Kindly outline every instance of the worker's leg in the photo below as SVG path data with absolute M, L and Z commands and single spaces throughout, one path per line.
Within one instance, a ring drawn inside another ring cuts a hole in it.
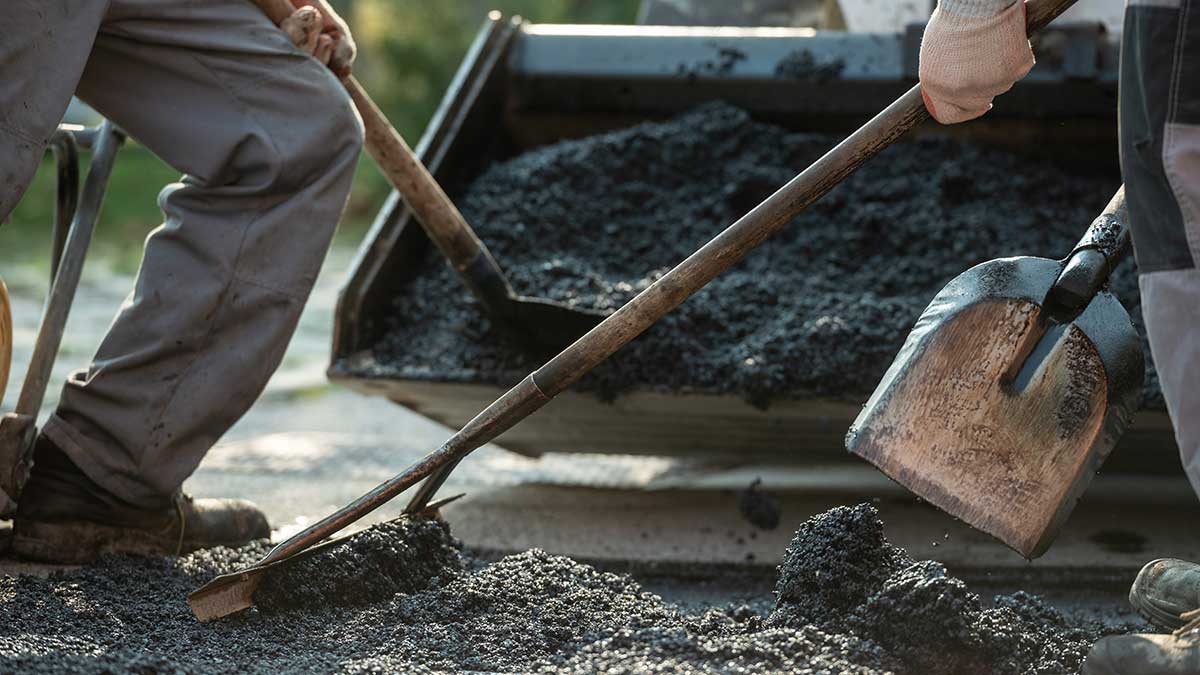
M 96 1 L 57 2 L 47 3 L 42 0 L 11 0 L 3 6 L 3 37 L 0 41 L 0 188 L 0 223 L 8 218 L 34 175 L 50 138 L 66 110 L 84 67 L 105 10 L 106 2 Z
M 1195 489 L 1200 492 L 1200 351 L 1200 121 L 1200 1 L 1156 2 L 1131 4 L 1127 21 L 1127 43 L 1123 57 L 1120 105 L 1122 162 L 1127 188 L 1135 252 L 1140 272 L 1141 303 L 1153 354 L 1185 468 Z
M 45 3 L 41 0 L 11 0 L 2 6 L 3 28 L 0 37 L 0 225 L 7 221 L 35 174 L 49 141 L 66 110 L 83 71 L 107 3 L 86 1 Z M 10 326 L 2 326 L 0 337 L 0 399 L 4 399 L 12 344 Z M 0 491 L 0 512 L 8 512 L 16 496 Z M 0 297 L 0 325 L 8 322 L 6 300 Z M 14 467 L 0 466 L 0 471 L 11 471 Z M 6 295 L 0 278 L 0 295 Z M 4 228 L 0 226 L 0 236 L 4 236 Z
M 1142 308 L 1158 373 L 1186 470 L 1195 490 L 1200 493 L 1200 232 L 1200 0 L 1131 0 L 1127 9 L 1121 75 L 1120 110 L 1122 164 L 1130 210 L 1135 254 L 1139 265 Z M 1130 635 L 1105 638 L 1096 644 L 1082 668 L 1087 675 L 1188 674 L 1200 672 L 1200 640 L 1190 637 Z M 1129 594 L 1133 606 L 1159 627 L 1174 628 L 1184 623 L 1177 614 L 1200 606 L 1200 566 L 1181 560 L 1158 560 L 1145 567 Z
M 79 88 L 79 95 L 186 176 L 159 195 L 166 222 L 149 236 L 134 292 L 121 308 L 90 366 L 72 375 L 44 432 L 99 488 L 141 509 L 162 509 L 216 441 L 249 408 L 279 364 L 315 280 L 347 198 L 361 144 L 362 127 L 344 90 L 328 70 L 296 48 L 247 0 L 112 0 Z

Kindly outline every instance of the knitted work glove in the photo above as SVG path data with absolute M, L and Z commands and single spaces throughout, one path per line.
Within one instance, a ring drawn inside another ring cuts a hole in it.
M 931 114 L 942 124 L 958 123 L 981 116 L 991 108 L 994 97 L 1007 91 L 1030 71 L 1035 61 L 1026 32 L 1024 0 L 941 0 L 926 28 L 920 51 L 920 80 L 925 103 Z
M 356 45 L 347 25 L 325 0 L 290 0 L 296 8 L 295 12 L 279 25 L 289 36 L 294 44 L 313 55 L 317 60 L 326 65 L 340 77 L 349 76 L 356 56 Z

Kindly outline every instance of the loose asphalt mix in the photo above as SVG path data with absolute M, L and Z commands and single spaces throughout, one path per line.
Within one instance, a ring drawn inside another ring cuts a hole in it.
M 211 624 L 196 623 L 186 604 L 186 593 L 207 579 L 251 562 L 268 550 L 265 542 L 236 550 L 218 549 L 176 558 L 108 557 L 96 564 L 49 577 L 0 576 L 0 671 L 37 673 L 456 672 L 632 673 L 637 672 L 724 673 L 1075 673 L 1091 644 L 1102 635 L 1133 630 L 1139 626 L 1121 622 L 1068 618 L 1034 596 L 1021 592 L 985 600 L 935 562 L 917 561 L 887 541 L 873 506 L 838 507 L 805 521 L 797 531 L 779 569 L 774 595 L 705 608 L 678 604 L 645 590 L 633 576 L 604 571 L 569 558 L 532 550 L 490 561 L 463 551 L 443 522 L 399 521 L 378 525 L 267 580 L 256 597 L 259 607 Z
M 1121 182 L 1103 169 L 1060 166 L 1007 151 L 944 138 L 927 138 L 896 145 L 868 164 L 735 267 L 724 273 L 575 386 L 609 398 L 632 389 L 736 394 L 761 407 L 781 398 L 821 397 L 862 402 L 874 388 L 924 307 L 949 280 L 973 265 L 993 258 L 1024 255 L 1060 258 L 1067 255 Z M 744 111 L 720 102 L 707 104 L 675 118 L 536 149 L 486 169 L 456 198 L 463 212 L 492 250 L 518 292 L 606 310 L 618 308 L 836 144 L 836 136 L 793 132 L 754 120 Z M 513 384 L 544 361 L 502 341 L 447 267 L 432 251 L 395 302 L 371 359 L 358 361 L 361 376 Z M 1111 282 L 1144 339 L 1134 265 L 1131 259 L 1117 269 Z M 1147 364 L 1145 407 L 1164 408 L 1153 365 Z

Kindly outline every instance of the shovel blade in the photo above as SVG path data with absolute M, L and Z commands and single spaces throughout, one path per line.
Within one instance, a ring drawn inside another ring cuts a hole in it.
M 572 344 L 607 318 L 608 313 L 597 310 L 575 307 L 539 298 L 522 296 L 511 299 L 506 314 L 506 318 L 529 348 L 540 353 L 555 354 Z
M 1120 303 L 1108 293 L 1100 293 L 1075 321 L 1048 329 L 1040 305 L 1062 268 L 1059 262 L 1037 258 L 1013 258 L 984 263 L 958 277 L 932 301 L 847 436 L 847 448 L 929 502 L 978 529 L 992 535 L 1029 559 L 1042 555 L 1130 421 L 1140 392 L 1143 366 L 1140 341 Z
M 188 603 L 199 622 L 207 622 L 231 615 L 254 606 L 254 595 L 262 582 L 264 575 L 275 568 L 306 557 L 340 544 L 352 534 L 331 539 L 301 551 L 274 558 L 279 546 L 266 557 L 253 565 L 244 569 L 218 576 L 189 594 Z M 438 503 L 435 507 L 453 501 L 459 497 L 455 497 Z
M 188 603 L 196 618 L 201 622 L 207 622 L 239 612 L 253 606 L 253 596 L 260 582 L 263 569 L 251 569 L 217 577 L 188 595 Z

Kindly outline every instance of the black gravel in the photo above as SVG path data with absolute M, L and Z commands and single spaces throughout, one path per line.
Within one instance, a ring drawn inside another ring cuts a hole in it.
M 1102 171 L 1067 169 L 1047 161 L 944 138 L 926 138 L 894 146 L 866 166 L 733 269 L 717 279 L 575 386 L 608 397 L 632 389 L 734 393 L 761 407 L 775 399 L 820 396 L 862 402 L 874 388 L 925 305 L 947 281 L 976 263 L 1012 255 L 1065 256 L 1111 197 L 1121 179 Z M 463 212 L 494 252 L 518 291 L 601 309 L 619 307 L 829 149 L 838 139 L 829 135 L 793 132 L 753 120 L 744 110 L 712 102 L 674 119 L 541 148 L 488 168 L 457 199 Z M 362 376 L 513 384 L 543 361 L 502 343 L 443 262 L 431 253 L 377 329 L 384 337 L 368 351 L 342 364 Z M 1143 334 L 1133 261 L 1118 268 L 1112 285 Z M 1152 365 L 1146 374 L 1146 405 L 1164 407 Z
M 762 530 L 775 530 L 781 522 L 782 512 L 779 501 L 775 496 L 761 488 L 762 481 L 759 477 L 738 494 L 738 504 L 739 512 L 747 522 Z
M 870 505 L 837 508 L 806 522 L 797 532 L 786 553 L 777 584 L 777 603 L 767 625 L 799 628 L 812 625 L 831 631 L 846 631 L 874 643 L 900 664 L 901 671 L 934 675 L 954 675 L 959 673 L 1040 674 L 1077 672 L 1093 641 L 1117 627 L 1072 625 L 1063 615 L 1027 592 L 995 597 L 990 608 L 961 580 L 949 575 L 939 562 L 913 560 L 905 551 L 887 543 L 877 512 Z
M 254 595 L 255 605 L 267 612 L 318 608 L 329 605 L 356 606 L 386 600 L 397 594 L 406 594 L 423 590 L 462 573 L 466 566 L 459 547 L 450 535 L 448 526 L 442 521 L 427 519 L 399 519 L 378 525 L 294 562 L 268 570 Z M 324 572 L 337 568 L 341 573 L 333 575 Z
M 1034 597 L 1022 593 L 998 597 L 988 606 L 936 563 L 915 561 L 883 539 L 881 523 L 871 506 L 836 509 L 808 520 L 798 531 L 781 567 L 774 610 L 741 605 L 692 612 L 643 590 L 634 579 L 534 549 L 489 563 L 462 557 L 447 528 L 431 522 L 388 524 L 367 532 L 367 544 L 323 555 L 326 565 L 293 577 L 291 604 L 309 608 L 290 612 L 280 603 L 210 624 L 196 624 L 185 604 L 186 593 L 204 580 L 252 561 L 268 550 L 265 543 L 238 550 L 217 549 L 180 558 L 106 558 L 101 563 L 48 578 L 0 576 L 0 672 L 59 673 L 272 673 L 481 671 L 564 673 L 837 673 L 871 675 L 916 673 L 1075 673 L 1088 646 L 1101 635 L 1130 629 L 1125 625 L 1073 624 Z M 337 583 L 339 574 L 370 585 L 354 568 L 363 563 L 380 572 L 402 561 L 413 562 L 418 551 L 426 553 L 427 584 L 402 575 L 383 581 L 369 604 L 363 592 Z M 328 604 L 318 608 L 301 596 L 314 589 Z M 342 598 L 329 594 L 330 587 L 348 591 Z
M 845 67 L 845 61 L 840 58 L 819 60 L 809 49 L 801 49 L 791 52 L 776 64 L 775 73 L 777 77 L 818 83 L 822 83 L 839 78 Z

